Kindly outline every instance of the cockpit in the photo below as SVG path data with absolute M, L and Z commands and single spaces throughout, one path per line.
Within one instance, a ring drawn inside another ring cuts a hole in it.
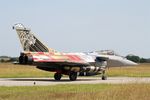
M 112 50 L 101 50 L 99 51 L 94 51 L 97 53 L 101 55 L 110 55 L 121 56 Z

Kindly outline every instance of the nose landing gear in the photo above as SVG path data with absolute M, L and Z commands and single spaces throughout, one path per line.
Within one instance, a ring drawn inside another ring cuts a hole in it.
M 101 79 L 103 80 L 107 80 L 107 76 L 105 75 L 105 71 L 106 70 L 102 71 L 102 75 Z

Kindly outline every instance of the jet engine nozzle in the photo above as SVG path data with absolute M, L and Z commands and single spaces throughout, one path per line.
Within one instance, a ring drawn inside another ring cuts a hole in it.
M 33 62 L 33 57 L 32 56 L 22 55 L 19 57 L 19 64 L 32 64 Z

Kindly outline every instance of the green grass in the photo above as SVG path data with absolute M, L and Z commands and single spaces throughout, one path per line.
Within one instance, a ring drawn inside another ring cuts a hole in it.
M 22 65 L 16 65 L 9 63 L 0 63 L 0 78 L 13 78 L 28 77 L 53 77 L 53 73 L 51 72 L 43 71 L 38 69 L 34 66 Z
M 116 76 L 114 77 L 118 76 L 133 77 L 150 77 L 150 64 L 140 64 L 137 66 L 133 66 L 125 67 L 121 67 L 111 68 L 107 69 L 107 72 L 108 76 L 111 76 L 109 77 L 114 76 L 112 77 Z
M 41 86 L 23 87 L 0 87 L 0 100 L 150 100 L 150 94 L 149 96 L 150 90 L 150 84 L 122 84 L 118 85 L 106 84 L 89 84 L 83 85 L 63 85 Z
M 23 77 L 21 78 L 26 77 L 53 77 L 53 74 L 55 73 L 51 72 L 43 71 L 38 69 L 34 66 L 16 65 L 9 63 L 0 63 L 0 78 L 16 78 Z M 119 76 L 134 77 L 150 77 L 150 64 L 141 64 L 137 66 L 122 67 L 110 68 L 109 67 L 106 71 L 109 77 Z

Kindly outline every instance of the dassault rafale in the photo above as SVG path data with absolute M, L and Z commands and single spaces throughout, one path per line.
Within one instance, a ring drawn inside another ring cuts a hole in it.
M 128 66 L 137 65 L 137 64 L 115 53 L 114 51 L 110 50 L 105 50 L 90 52 L 71 53 L 67 53 L 59 52 L 53 49 L 49 48 L 40 41 L 33 33 L 30 29 L 25 27 L 23 24 L 18 23 L 13 26 L 13 29 L 15 29 L 19 37 L 21 44 L 23 48 L 23 52 L 20 53 L 19 60 L 19 64 L 30 65 L 36 66 L 36 68 L 47 71 L 50 71 L 55 72 L 54 77 L 54 79 L 58 81 L 61 80 L 63 74 L 64 75 L 68 75 L 70 80 L 73 81 L 75 81 L 76 80 L 78 75 L 96 75 L 101 74 L 101 79 L 106 81 L 107 77 L 105 73 L 107 67 L 122 66 Z

